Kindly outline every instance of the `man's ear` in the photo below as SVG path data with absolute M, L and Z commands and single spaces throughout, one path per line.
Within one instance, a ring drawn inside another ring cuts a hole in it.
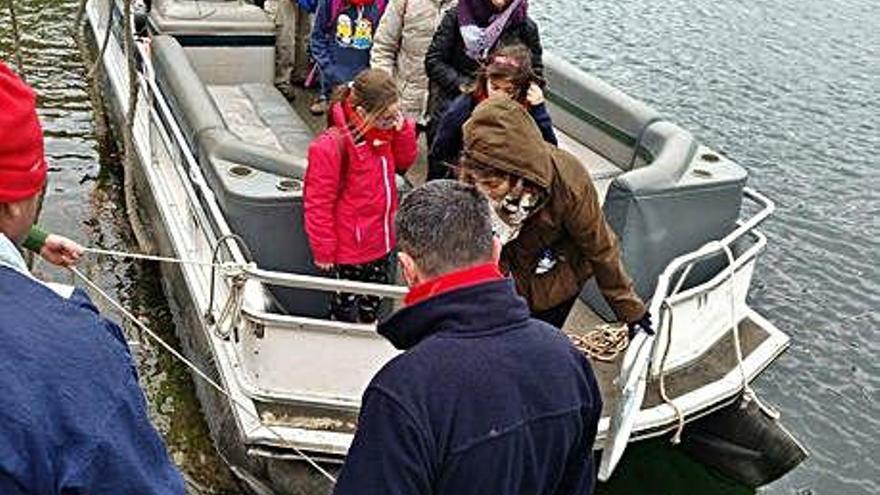
M 501 253 L 503 247 L 500 240 L 497 236 L 493 235 L 492 246 L 492 261 L 497 265 L 500 261 Z
M 398 259 L 403 272 L 404 279 L 409 287 L 412 287 L 418 284 L 421 280 L 420 271 L 417 266 L 414 259 L 411 256 L 404 252 L 398 252 Z

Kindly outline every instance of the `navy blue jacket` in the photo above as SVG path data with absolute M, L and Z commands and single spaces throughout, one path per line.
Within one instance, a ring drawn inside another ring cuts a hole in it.
M 477 104 L 471 94 L 463 94 L 454 99 L 443 115 L 438 125 L 435 137 L 429 152 L 429 160 L 434 163 L 441 163 L 456 164 L 463 147 L 463 136 L 462 132 L 463 126 L 471 115 Z M 558 145 L 551 118 L 545 104 L 538 105 L 529 107 L 529 112 L 537 125 L 545 141 L 554 145 Z
M 0 495 L 32 494 L 97 495 L 176 495 L 184 493 L 183 481 L 170 461 L 163 442 L 149 420 L 144 399 L 124 337 L 119 327 L 100 316 L 86 294 L 77 289 L 70 299 L 64 299 L 47 287 L 9 268 L 0 266 Z
M 389 362 L 373 379 L 364 394 L 357 432 L 335 489 L 335 495 L 499 495 L 590 494 L 594 481 L 592 450 L 602 405 L 599 389 L 589 363 L 561 331 L 530 317 L 528 307 L 509 280 L 499 280 L 455 290 L 402 309 L 379 327 L 380 333 L 405 352 Z
M 358 73 L 369 67 L 373 36 L 383 13 L 386 2 L 378 0 L 360 9 L 349 4 L 344 0 L 319 0 L 310 39 L 310 52 L 319 67 L 321 76 L 322 94 L 328 96 L 334 87 L 352 80 Z M 334 19 L 334 4 L 341 4 L 336 6 L 338 13 Z

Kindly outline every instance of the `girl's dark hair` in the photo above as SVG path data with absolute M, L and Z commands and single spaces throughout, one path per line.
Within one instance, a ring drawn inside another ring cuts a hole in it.
M 502 79 L 509 80 L 513 85 L 513 99 L 525 104 L 529 88 L 533 82 L 541 83 L 540 79 L 534 72 L 532 68 L 531 53 L 523 44 L 512 44 L 498 49 L 490 54 L 485 64 L 478 70 L 476 80 L 468 92 L 477 100 L 485 99 L 488 95 L 488 84 L 490 79 Z
M 341 102 L 350 97 L 352 106 L 362 106 L 370 115 L 378 115 L 393 104 L 399 99 L 398 88 L 392 76 L 382 69 L 365 69 L 357 75 L 351 83 L 338 86 L 333 91 L 331 102 Z

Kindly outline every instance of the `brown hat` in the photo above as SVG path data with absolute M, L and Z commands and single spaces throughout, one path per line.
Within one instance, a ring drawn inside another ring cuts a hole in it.
M 547 144 L 543 139 L 535 121 L 522 105 L 507 97 L 488 98 L 477 106 L 463 128 L 463 154 L 465 161 L 472 160 L 482 165 L 492 167 L 512 175 L 524 178 L 546 189 L 550 187 L 553 175 L 551 156 Z

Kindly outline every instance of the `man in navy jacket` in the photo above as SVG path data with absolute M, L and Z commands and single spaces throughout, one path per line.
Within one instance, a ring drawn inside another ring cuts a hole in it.
M 530 317 L 526 302 L 517 295 L 512 281 L 503 277 L 496 266 L 501 246 L 493 237 L 488 202 L 474 187 L 452 181 L 438 179 L 415 190 L 403 201 L 396 222 L 402 269 L 411 290 L 405 300 L 406 306 L 380 325 L 379 332 L 405 352 L 392 360 L 376 375 L 364 393 L 358 429 L 335 489 L 335 495 L 440 495 L 589 494 L 595 479 L 592 452 L 602 404 L 597 383 L 587 360 L 558 329 Z
M 45 185 L 47 168 L 43 152 L 43 135 L 36 112 L 34 93 L 0 60 L 0 494 L 177 495 L 184 494 L 183 481 L 168 457 L 164 444 L 147 417 L 144 397 L 121 328 L 102 317 L 84 292 L 59 289 L 39 281 L 30 274 L 17 248 L 28 234 L 35 217 L 37 203 Z

